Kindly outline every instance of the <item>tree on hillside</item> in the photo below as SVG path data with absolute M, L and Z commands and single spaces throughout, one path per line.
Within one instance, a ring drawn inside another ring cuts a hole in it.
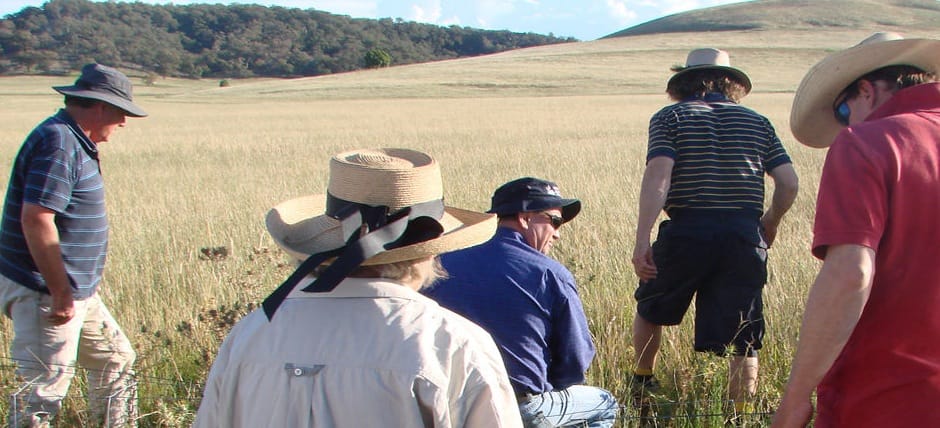
M 364 58 L 365 66 L 368 68 L 376 68 L 387 67 L 391 65 L 391 56 L 385 50 L 378 48 L 371 48 L 366 54 Z

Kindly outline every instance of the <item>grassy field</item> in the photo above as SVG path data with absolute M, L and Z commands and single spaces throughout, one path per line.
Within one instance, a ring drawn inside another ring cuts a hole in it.
M 101 148 L 112 228 L 110 256 L 102 295 L 138 349 L 143 426 L 188 426 L 200 396 L 201 384 L 219 343 L 233 322 L 290 274 L 283 257 L 264 232 L 263 215 L 277 201 L 325 190 L 328 158 L 338 151 L 363 147 L 407 147 L 429 152 L 442 163 L 447 203 L 484 211 L 495 186 L 526 174 L 558 181 L 565 195 L 583 200 L 583 214 L 565 229 L 553 255 L 569 266 L 577 278 L 599 351 L 588 382 L 610 389 L 626 404 L 632 351 L 630 336 L 636 278 L 629 263 L 649 116 L 668 102 L 662 91 L 670 65 L 683 62 L 688 49 L 708 45 L 729 49 L 734 64 L 749 72 L 756 90 L 743 103 L 767 115 L 774 123 L 801 176 L 801 193 L 771 252 L 770 280 L 764 297 L 769 328 L 762 357 L 759 413 L 770 413 L 778 401 L 794 348 L 805 294 L 819 266 L 809 253 L 816 186 L 825 151 L 805 149 L 790 136 L 788 121 L 792 93 L 806 69 L 831 50 L 856 43 L 871 31 L 833 33 L 791 32 L 648 36 L 528 49 L 493 56 L 305 79 L 232 81 L 232 87 L 220 88 L 217 81 L 161 80 L 148 87 L 135 78 L 137 99 L 152 117 L 132 120 Z M 675 418 L 659 420 L 667 426 L 719 426 L 726 362 L 692 352 L 689 321 L 666 332 L 659 371 L 671 399 L 682 403 L 663 410 Z M 70 79 L 43 77 L 0 78 L 0 170 L 7 171 L 27 131 L 62 105 L 49 86 L 70 83 Z M 81 425 L 84 410 L 80 383 L 74 384 L 63 417 L 70 425 Z M 2 393 L 12 392 L 12 363 L 4 351 L 0 366 Z M 0 343 L 10 344 L 11 322 L 0 320 Z M 632 408 L 625 407 L 623 426 L 636 424 Z M 749 419 L 755 427 L 765 423 L 768 416 L 756 414 Z

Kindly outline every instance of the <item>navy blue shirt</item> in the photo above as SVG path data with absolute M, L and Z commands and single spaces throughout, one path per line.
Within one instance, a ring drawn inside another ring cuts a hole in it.
M 7 191 L 0 228 L 0 274 L 29 288 L 48 293 L 45 282 L 30 254 L 22 231 L 21 212 L 24 203 L 36 204 L 55 212 L 55 221 L 59 234 L 62 255 L 68 276 L 73 288 L 73 297 L 80 300 L 93 295 L 100 281 L 105 263 L 108 238 L 108 223 L 105 211 L 103 180 L 99 168 L 96 145 L 88 138 L 65 110 L 60 110 L 57 114 L 41 123 L 28 135 L 15 160 Z
M 517 393 L 540 393 L 562 389 L 584 382 L 584 374 L 593 359 L 595 350 L 573 276 L 563 265 L 529 246 L 521 234 L 511 229 L 500 227 L 492 239 L 478 246 L 442 255 L 440 259 L 449 277 L 422 292 L 443 306 L 478 324 L 492 335 L 499 348 L 513 386 Z

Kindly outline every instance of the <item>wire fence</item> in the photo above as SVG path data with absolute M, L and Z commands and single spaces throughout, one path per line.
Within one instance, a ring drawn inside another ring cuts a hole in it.
M 668 427 L 710 427 L 714 426 L 755 427 L 767 426 L 774 412 L 751 411 L 735 412 L 730 401 L 717 400 L 675 401 L 657 399 L 643 405 L 619 404 L 619 412 L 616 426 L 649 428 Z M 105 398 L 105 415 L 109 414 L 110 406 L 114 403 L 136 401 L 140 408 L 155 409 L 166 403 L 185 403 L 189 416 L 182 418 L 181 426 L 188 426 L 201 398 L 203 384 L 199 382 L 135 373 L 131 375 L 134 382 L 134 388 L 122 388 Z M 7 413 L 21 405 L 29 386 L 28 382 L 12 383 L 13 376 L 4 376 L 3 386 L 7 399 Z M 21 361 L 6 357 L 0 357 L 0 374 L 12 374 L 19 365 L 36 363 L 32 361 Z M 44 365 L 73 376 L 98 371 L 71 365 L 52 365 Z M 62 400 L 84 398 L 86 393 L 80 388 L 69 388 L 68 393 L 57 398 Z M 154 416 L 152 412 L 138 417 L 142 419 Z M 152 426 L 175 426 L 162 423 Z M 576 421 L 578 414 L 569 414 Z M 588 426 L 586 420 L 582 426 Z M 721 411 L 713 409 L 726 409 Z

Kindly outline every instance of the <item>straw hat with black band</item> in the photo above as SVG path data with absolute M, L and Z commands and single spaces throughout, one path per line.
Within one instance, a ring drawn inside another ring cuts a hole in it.
M 804 77 L 798 88 L 791 108 L 790 125 L 794 137 L 803 144 L 817 148 L 825 148 L 831 145 L 840 131 L 844 128 L 836 119 L 833 112 L 833 104 L 838 96 L 852 83 L 866 74 L 884 67 L 898 65 L 909 65 L 934 74 L 940 74 L 940 40 L 922 39 L 905 39 L 895 33 L 879 32 L 867 38 L 856 46 L 830 55 L 811 68 Z
M 275 242 L 293 258 L 303 261 L 292 275 L 264 301 L 262 306 L 268 318 L 272 318 L 277 308 L 300 281 L 324 262 L 330 262 L 313 283 L 302 290 L 308 292 L 329 292 L 359 266 L 386 264 L 417 259 L 467 247 L 486 241 L 494 234 L 496 223 L 494 215 L 444 206 L 442 180 L 439 166 L 429 155 L 413 150 L 388 148 L 347 151 L 331 158 L 327 194 L 301 197 L 282 202 L 270 210 L 266 217 L 266 227 Z

